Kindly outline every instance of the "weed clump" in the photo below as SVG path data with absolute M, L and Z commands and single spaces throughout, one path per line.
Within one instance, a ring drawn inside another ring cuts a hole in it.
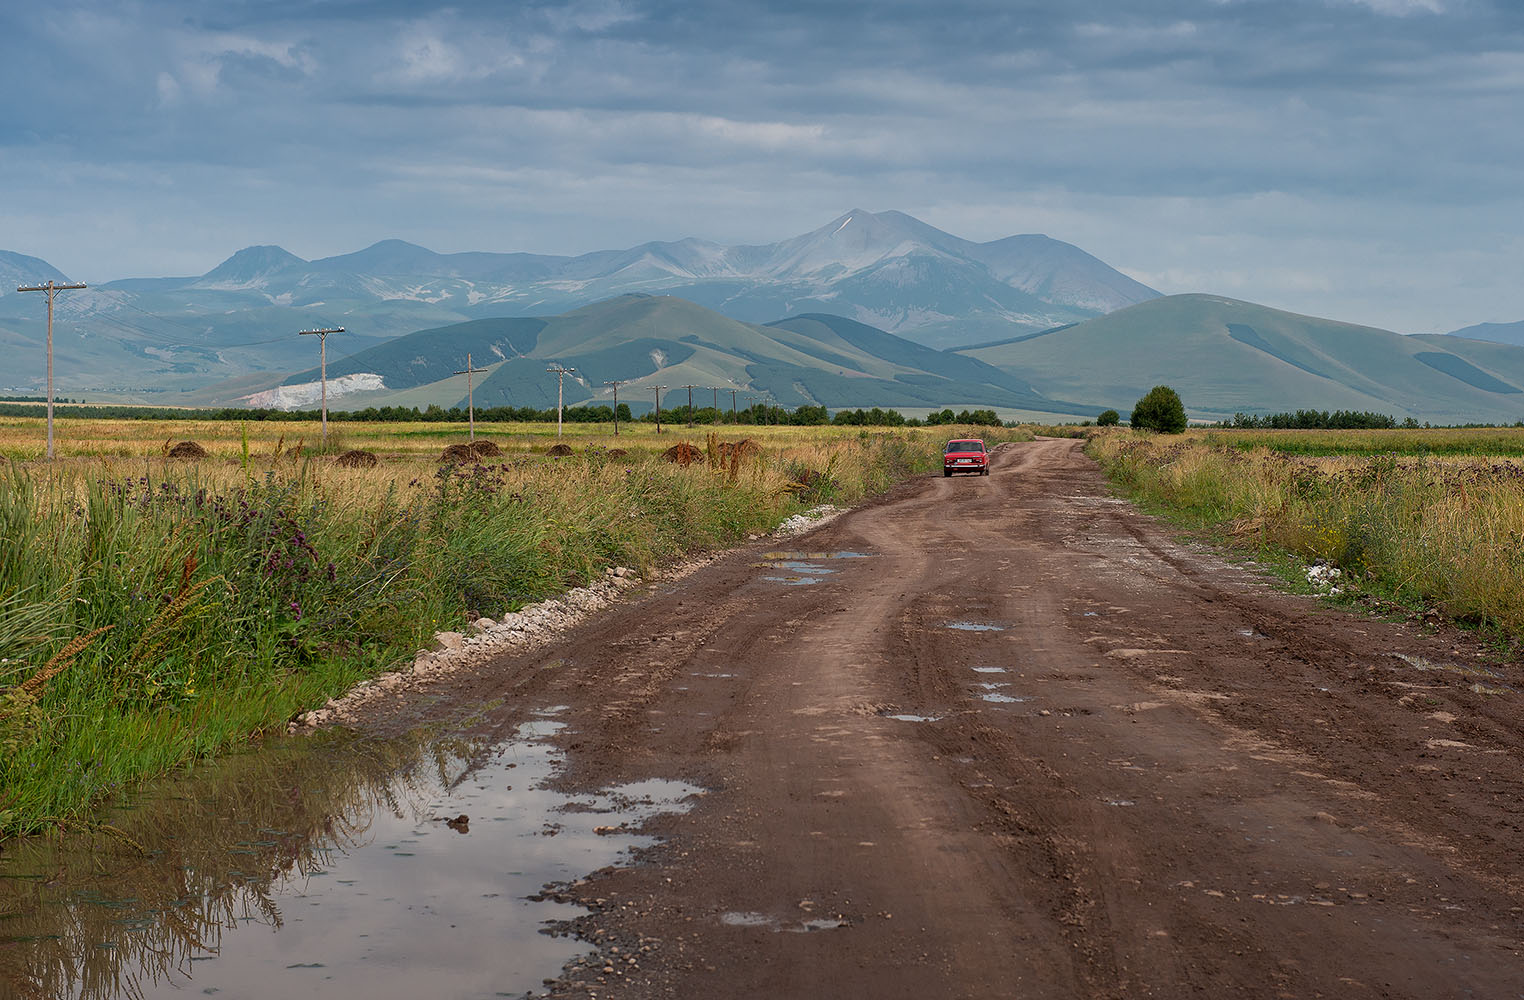
M 554 457 L 558 458 L 571 456 L 574 453 L 572 447 L 563 443 L 558 443 L 548 448 L 546 454 L 550 457 Z
M 443 449 L 439 460 L 441 463 L 454 464 L 466 462 L 474 462 L 478 457 L 477 452 L 468 444 L 452 444 Z

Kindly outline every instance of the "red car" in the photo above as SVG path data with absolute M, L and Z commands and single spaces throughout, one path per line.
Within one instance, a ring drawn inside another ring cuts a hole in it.
M 944 477 L 950 477 L 955 472 L 969 472 L 987 476 L 989 472 L 989 459 L 983 439 L 955 439 L 948 442 L 944 450 Z

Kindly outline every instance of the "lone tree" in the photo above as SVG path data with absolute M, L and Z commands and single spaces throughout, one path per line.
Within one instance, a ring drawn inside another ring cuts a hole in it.
M 1154 430 L 1163 433 L 1182 433 L 1188 424 L 1183 404 L 1177 393 L 1170 387 L 1161 385 L 1153 388 L 1135 404 L 1130 420 L 1132 427 Z
M 1107 409 L 1099 414 L 1096 419 L 1096 426 L 1115 426 L 1119 424 L 1120 419 L 1120 415 L 1116 409 Z

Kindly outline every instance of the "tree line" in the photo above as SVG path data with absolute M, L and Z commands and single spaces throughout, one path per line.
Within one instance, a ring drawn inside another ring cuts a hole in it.
M 793 409 L 759 403 L 733 410 L 722 407 L 662 407 L 659 417 L 663 424 L 677 423 L 817 426 L 822 425 L 911 427 L 948 425 L 1003 426 L 1003 422 L 992 409 L 934 411 L 923 418 L 908 417 L 892 409 L 843 409 L 832 414 L 825 405 L 804 405 Z M 270 408 L 180 408 L 137 406 L 124 404 L 70 404 L 65 415 L 84 419 L 238 421 L 298 422 L 320 420 L 320 410 L 286 410 Z M 329 422 L 465 422 L 468 415 L 464 408 L 431 405 L 424 408 L 393 406 L 328 411 Z M 504 406 L 476 408 L 473 416 L 478 423 L 556 422 L 557 409 Z M 566 423 L 612 423 L 616 417 L 615 409 L 605 404 L 566 407 L 562 412 Z M 619 403 L 617 417 L 620 422 L 656 422 L 658 415 L 653 409 L 635 417 L 627 403 Z M 37 416 L 37 407 L 0 401 L 0 416 Z

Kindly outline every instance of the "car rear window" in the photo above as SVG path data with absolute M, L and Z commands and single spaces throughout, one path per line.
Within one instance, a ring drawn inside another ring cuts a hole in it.
M 955 440 L 949 442 L 944 453 L 961 452 L 982 452 L 985 450 L 983 442 L 978 440 Z

